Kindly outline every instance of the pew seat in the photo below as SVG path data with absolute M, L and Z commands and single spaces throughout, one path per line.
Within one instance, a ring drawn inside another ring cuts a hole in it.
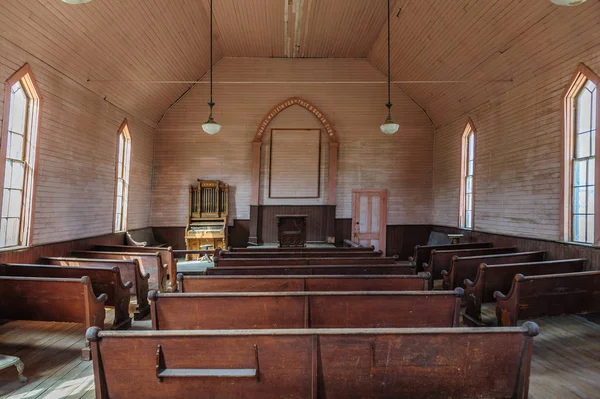
M 271 292 L 298 291 L 411 291 L 428 290 L 430 278 L 428 272 L 420 275 L 386 275 L 334 276 L 313 275 L 299 276 L 266 275 L 262 276 L 189 276 L 179 273 L 177 277 L 179 292 Z
M 104 329 L 106 294 L 102 294 L 97 297 L 93 291 L 91 279 L 86 276 L 78 279 L 0 276 L 0 319 L 45 321 L 82 323 L 87 327 L 96 326 Z M 91 359 L 88 345 L 82 349 L 82 359 L 87 360 Z
M 470 256 L 460 257 L 454 256 L 450 265 L 450 270 L 442 270 L 443 284 L 443 289 L 449 289 L 459 287 L 464 287 L 464 281 L 467 279 L 473 280 L 477 274 L 480 264 L 485 263 L 489 265 L 494 264 L 522 263 L 527 262 L 536 262 L 546 260 L 546 252 L 542 251 L 536 251 L 532 252 L 522 252 L 492 255 Z
M 101 294 L 106 294 L 106 299 L 105 306 L 112 307 L 116 310 L 112 328 L 117 329 L 126 329 L 131 327 L 131 318 L 129 315 L 130 293 L 131 282 L 123 283 L 119 268 L 115 267 L 78 267 L 24 264 L 2 264 L 0 267 L 0 276 L 27 277 L 41 277 L 69 279 L 80 279 L 87 275 L 90 279 L 93 291 L 96 295 Z
M 536 275 L 553 274 L 580 272 L 585 270 L 587 263 L 587 259 L 568 259 L 562 260 L 524 263 L 502 264 L 495 265 L 481 264 L 474 280 L 465 279 L 465 295 L 466 307 L 464 315 L 464 323 L 470 325 L 481 325 L 481 307 L 483 303 L 494 301 L 494 291 L 507 292 L 511 289 L 513 279 L 516 274 L 522 274 L 528 276 Z
M 106 268 L 107 267 L 118 267 L 122 278 L 127 281 L 132 282 L 133 286 L 130 289 L 130 295 L 135 295 L 136 299 L 136 308 L 134 312 L 134 320 L 140 320 L 146 317 L 150 312 L 150 306 L 147 298 L 149 290 L 149 286 L 148 281 L 150 277 L 148 273 L 143 273 L 141 268 L 137 259 L 127 260 L 110 260 L 67 257 L 44 257 L 39 260 L 49 265 Z
M 95 390 L 97 399 L 113 399 L 130 397 L 134 388 L 136 397 L 151 399 L 177 398 L 182 399 L 211 398 L 311 399 L 324 398 L 334 399 L 361 398 L 395 399 L 402 398 L 420 399 L 443 398 L 513 398 L 526 399 L 528 395 L 533 339 L 540 331 L 534 322 L 526 322 L 522 327 L 505 328 L 354 329 L 299 329 L 179 331 L 102 331 L 91 327 L 86 334 L 93 352 Z
M 153 290 L 149 294 L 152 311 L 152 326 L 154 330 L 240 329 L 281 328 L 359 328 L 454 327 L 458 326 L 463 289 L 452 291 L 395 291 L 303 292 L 250 292 L 228 293 L 159 293 Z
M 497 290 L 494 294 L 497 301 L 496 312 L 498 324 L 504 326 L 516 326 L 518 320 L 524 320 L 539 317 L 596 312 L 600 312 L 600 271 L 588 271 L 590 272 L 567 273 L 533 276 L 516 275 L 513 280 L 511 290 L 505 295 Z
M 415 275 L 415 269 L 409 262 L 404 264 L 374 265 L 338 265 L 304 266 L 300 265 L 282 266 L 252 266 L 218 267 L 208 268 L 200 274 L 212 275 L 367 275 L 371 274 L 384 275 Z M 183 274 L 194 274 L 187 272 Z

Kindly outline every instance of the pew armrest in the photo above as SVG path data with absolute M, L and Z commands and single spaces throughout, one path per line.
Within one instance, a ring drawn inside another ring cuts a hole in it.
M 494 291 L 494 297 L 497 301 L 496 312 L 497 319 L 500 326 L 516 326 L 518 319 L 519 282 L 526 278 L 521 274 L 517 274 L 512 282 L 511 288 L 508 294 L 504 295 L 499 291 Z

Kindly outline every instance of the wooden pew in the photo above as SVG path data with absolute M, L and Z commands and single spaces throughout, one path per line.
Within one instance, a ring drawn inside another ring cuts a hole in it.
M 0 319 L 27 320 L 82 323 L 87 327 L 96 326 L 104 329 L 105 313 L 104 306 L 108 295 L 102 294 L 96 298 L 91 283 L 90 278 L 86 276 L 78 279 L 23 277 L 14 277 L 0 276 Z M 82 359 L 87 360 L 91 359 L 88 345 L 82 349 Z
M 304 266 L 300 265 L 282 266 L 248 266 L 226 267 L 216 267 L 208 268 L 203 272 L 196 273 L 184 272 L 185 275 L 203 274 L 208 275 L 415 275 L 415 269 L 411 264 L 384 265 L 339 265 Z
M 296 291 L 413 291 L 428 290 L 430 276 L 427 272 L 420 275 L 389 275 L 329 276 L 318 275 L 296 276 L 269 275 L 259 276 L 185 276 L 181 273 L 177 274 L 178 292 L 273 292 Z
M 149 284 L 151 288 L 158 288 L 161 292 L 165 292 L 167 289 L 167 266 L 162 263 L 162 258 L 158 252 L 149 253 L 139 252 L 119 252 L 97 251 L 71 251 L 70 255 L 73 257 L 95 259 L 122 260 L 130 260 L 135 259 L 139 262 L 142 272 L 150 274 Z
M 131 282 L 123 283 L 118 267 L 106 268 L 78 267 L 58 266 L 27 264 L 2 264 L 0 267 L 0 276 L 25 277 L 42 277 L 64 279 L 80 279 L 87 275 L 90 278 L 94 294 L 106 294 L 106 299 L 105 306 L 113 307 L 115 310 L 115 315 L 112 328 L 117 329 L 126 329 L 131 327 L 131 319 L 129 315 L 130 291 L 132 284 Z
M 176 285 L 176 273 L 177 275 L 176 262 L 172 247 L 144 247 L 120 245 L 94 245 L 93 250 L 94 251 L 123 252 L 146 253 L 159 253 L 161 257 L 161 261 L 163 265 L 167 265 L 168 283 L 167 290 Z
M 247 398 L 275 399 L 286 398 L 312 399 L 323 398 L 370 398 L 387 399 L 410 398 L 511 398 L 526 399 L 528 395 L 533 339 L 540 331 L 534 322 L 526 322 L 523 326 L 504 328 L 351 329 L 234 330 L 224 331 L 102 331 L 92 327 L 86 334 L 93 352 L 96 399 L 130 397 L 135 380 L 135 396 L 146 399 Z
M 555 316 L 565 314 L 576 314 L 600 311 L 600 271 L 589 271 L 591 272 L 568 273 L 533 276 L 525 276 L 518 273 L 514 278 L 511 289 L 507 295 L 497 291 L 493 294 L 497 302 L 496 312 L 498 324 L 504 326 L 514 326 L 520 320 L 546 316 Z
M 120 271 L 122 278 L 133 283 L 133 287 L 130 288 L 130 295 L 135 295 L 137 304 L 134 313 L 134 320 L 140 320 L 150 314 L 150 307 L 147 297 L 149 290 L 149 286 L 148 281 L 151 276 L 147 273 L 143 273 L 137 259 L 127 260 L 109 260 L 82 258 L 60 257 L 45 257 L 40 259 L 40 262 L 52 265 L 67 266 L 90 267 L 98 267 L 102 268 L 109 267 L 118 267 Z
M 163 294 L 151 290 L 148 297 L 151 303 L 152 325 L 154 330 L 236 329 L 279 328 L 378 328 L 457 327 L 459 322 L 460 306 L 464 290 L 460 288 L 454 291 L 399 291 L 295 292 L 252 292 L 230 293 L 169 293 Z
M 522 274 L 527 276 L 538 275 L 580 272 L 585 270 L 587 263 L 587 259 L 569 259 L 567 260 L 560 260 L 525 263 L 500 264 L 495 265 L 481 264 L 474 280 L 465 279 L 465 292 L 466 308 L 464 316 L 464 320 L 465 324 L 474 325 L 481 325 L 481 307 L 482 303 L 494 301 L 494 291 L 508 292 L 511 288 L 515 274 Z
M 417 268 L 417 272 L 423 271 L 423 263 L 430 263 L 430 255 L 432 250 L 455 250 L 462 249 L 485 248 L 489 248 L 493 247 L 493 243 L 489 242 L 485 242 L 483 243 L 470 243 L 458 244 L 436 245 L 424 245 L 426 246 L 419 245 L 415 246 L 414 252 L 413 256 L 408 259 L 410 262 L 414 263 Z
M 399 262 L 397 257 L 383 257 L 355 258 L 351 257 L 343 258 L 259 258 L 222 258 L 214 257 L 214 263 L 216 267 L 255 266 L 275 266 L 298 265 L 361 265 L 390 264 L 396 264 L 400 263 L 409 264 L 409 262 Z
M 440 273 L 444 270 L 450 270 L 451 261 L 454 256 L 464 257 L 465 256 L 475 256 L 501 254 L 518 252 L 517 247 L 493 247 L 491 248 L 477 248 L 469 249 L 447 250 L 439 250 L 435 249 L 431 251 L 429 263 L 423 263 L 423 267 L 424 271 L 431 273 L 432 277 L 431 283 L 433 286 L 433 280 L 442 279 L 442 274 Z
M 333 251 L 346 252 L 350 252 L 354 251 L 361 252 L 374 252 L 374 246 L 369 247 L 338 247 L 332 248 L 328 247 L 294 248 L 287 248 L 253 247 L 239 248 L 229 247 L 228 250 L 230 252 L 249 253 L 274 252 L 274 251 L 281 252 L 329 252 Z
M 479 269 L 480 264 L 485 263 L 489 265 L 495 264 L 521 263 L 542 261 L 546 260 L 546 252 L 539 251 L 527 252 L 478 256 L 472 256 L 462 257 L 454 256 L 449 271 L 445 270 L 442 271 L 443 283 L 443 289 L 447 289 L 459 287 L 464 287 L 464 283 L 465 279 L 473 280 Z
M 327 257 L 343 258 L 347 257 L 354 258 L 373 258 L 382 257 L 383 255 L 382 251 L 347 251 L 343 250 L 321 251 L 314 252 L 310 251 L 302 251 L 284 252 L 275 250 L 275 251 L 255 253 L 243 252 L 233 252 L 221 251 L 217 254 L 219 259 L 260 258 L 329 258 Z

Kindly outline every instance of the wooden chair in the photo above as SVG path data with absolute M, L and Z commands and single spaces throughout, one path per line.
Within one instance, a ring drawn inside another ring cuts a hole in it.
M 370 398 L 387 399 L 410 398 L 511 398 L 526 399 L 528 395 L 533 339 L 540 331 L 535 323 L 527 322 L 522 326 L 505 328 L 356 329 L 160 331 L 101 331 L 95 327 L 87 330 L 93 353 L 95 390 L 97 399 L 130 397 L 134 388 L 136 397 L 148 399 L 242 398 L 279 399 L 283 397 L 308 399 L 327 398 Z

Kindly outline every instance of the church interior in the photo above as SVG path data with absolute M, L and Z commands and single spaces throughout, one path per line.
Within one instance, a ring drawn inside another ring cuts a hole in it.
M 596 191 L 600 79 L 600 0 L 1 0 L 0 5 L 0 77 L 5 93 L 0 98 L 0 266 L 0 397 L 16 399 L 51 398 L 262 398 L 410 398 L 600 398 L 600 221 Z

